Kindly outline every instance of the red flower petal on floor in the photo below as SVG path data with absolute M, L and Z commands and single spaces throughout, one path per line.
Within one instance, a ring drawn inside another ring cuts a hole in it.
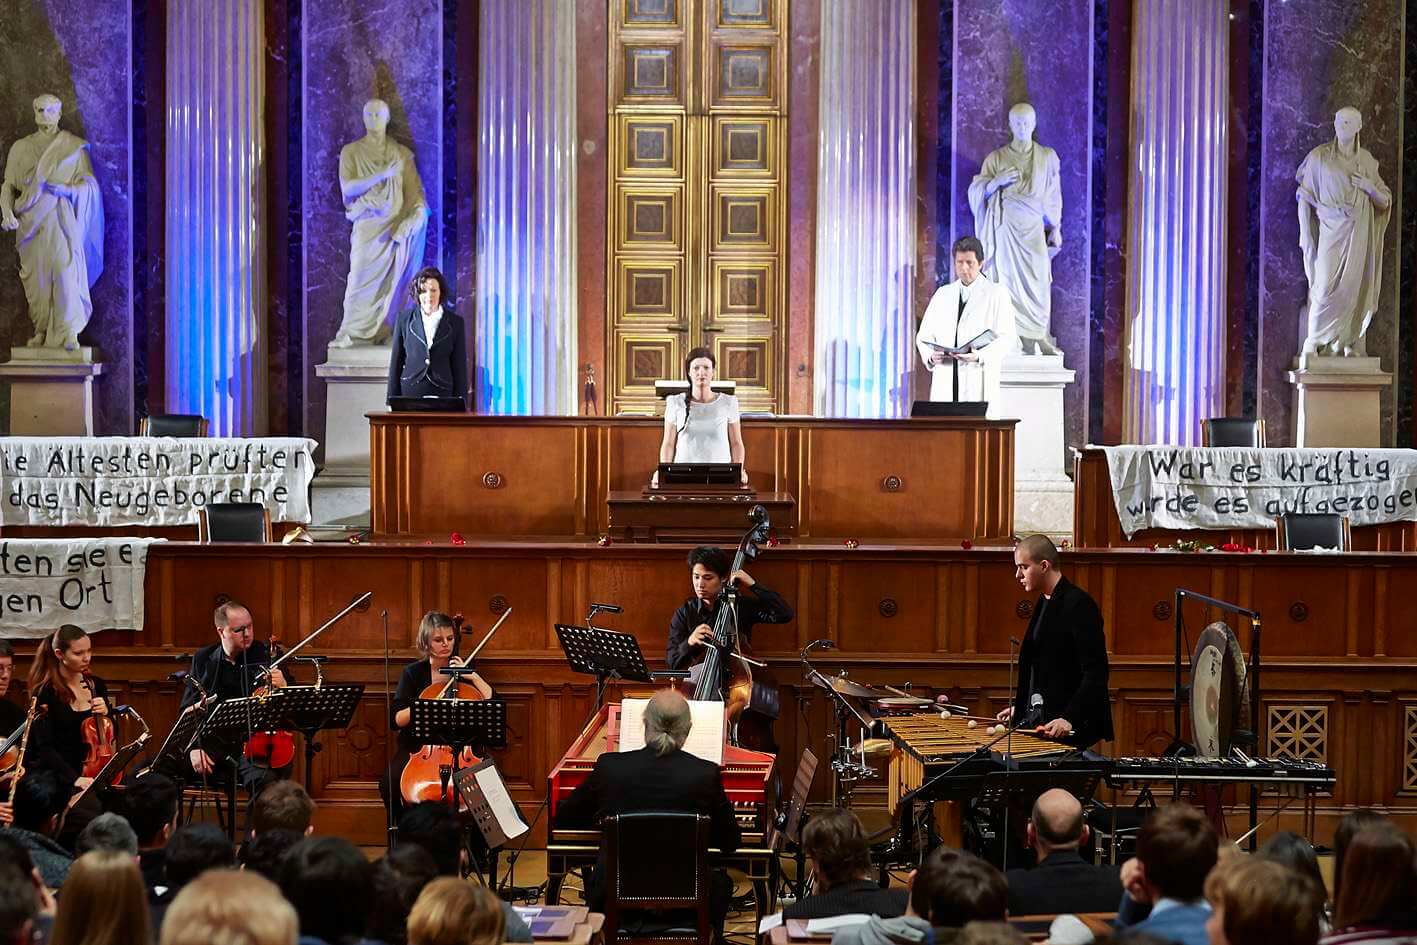
M 459 532 L 455 531 L 450 534 L 450 540 L 452 544 L 461 546 L 466 544 L 466 540 Z
M 968 539 L 961 540 L 961 545 L 962 549 L 967 550 L 972 549 L 973 545 L 972 541 Z

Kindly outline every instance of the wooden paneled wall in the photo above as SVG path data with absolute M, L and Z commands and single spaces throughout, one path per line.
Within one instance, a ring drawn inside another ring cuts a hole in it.
M 375 592 L 371 609 L 351 615 L 319 641 L 318 651 L 330 655 L 329 678 L 366 683 L 366 697 L 351 729 L 329 735 L 309 780 L 323 826 L 374 844 L 381 837 L 382 813 L 374 786 L 385 752 L 385 685 L 411 657 L 415 623 L 428 608 L 463 613 L 476 630 L 485 630 L 506 605 L 515 611 L 480 659 L 480 667 L 509 703 L 510 745 L 497 760 L 530 817 L 545 794 L 545 777 L 593 708 L 592 678 L 570 673 L 555 642 L 554 622 L 579 622 L 592 600 L 622 604 L 625 614 L 596 621 L 637 635 L 651 664 L 663 662 L 669 615 L 688 594 L 685 547 L 576 544 L 394 544 L 235 547 L 172 542 L 152 547 L 148 565 L 145 631 L 100 633 L 93 668 L 161 733 L 174 719 L 178 690 L 164 677 L 214 637 L 212 610 L 222 596 L 233 596 L 251 608 L 259 636 L 275 630 L 285 642 L 296 640 L 366 589 Z M 1268 753 L 1286 750 L 1329 762 L 1340 776 L 1337 794 L 1319 821 L 1325 837 L 1344 806 L 1380 806 L 1417 820 L 1417 615 L 1402 605 L 1399 590 L 1417 585 L 1417 554 L 1315 556 L 1198 554 L 1118 550 L 1065 553 L 1064 572 L 1097 599 L 1106 620 L 1118 741 L 1104 747 L 1112 755 L 1157 754 L 1170 742 L 1174 588 L 1187 587 L 1262 612 L 1263 704 Z M 1010 637 L 1025 628 L 1030 599 L 1018 588 L 1008 550 L 880 549 L 801 543 L 766 550 L 750 571 L 796 605 L 792 623 L 758 628 L 755 641 L 785 689 L 778 730 L 785 776 L 803 746 L 825 755 L 829 717 L 820 691 L 801 688 L 800 649 L 812 639 L 831 638 L 840 648 L 819 655 L 818 668 L 871 682 L 943 690 L 979 711 L 992 711 L 1007 702 Z M 1199 605 L 1186 605 L 1187 648 L 1210 618 Z M 384 666 L 385 613 L 392 661 Z M 1235 628 L 1248 650 L 1248 628 Z

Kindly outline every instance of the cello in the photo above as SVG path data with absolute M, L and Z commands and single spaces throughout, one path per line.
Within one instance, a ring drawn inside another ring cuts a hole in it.
M 409 757 L 400 778 L 400 791 L 405 802 L 411 804 L 430 800 L 448 802 L 454 791 L 452 775 L 455 765 L 453 749 L 448 745 L 425 745 Z M 450 675 L 446 683 L 433 682 L 420 693 L 418 700 L 466 699 L 479 700 L 485 698 L 477 687 L 462 680 L 459 675 Z M 513 611 L 509 606 L 465 660 L 459 658 L 456 652 L 456 642 L 464 632 L 462 615 L 453 616 L 455 648 L 448 665 L 454 668 L 470 667 L 473 661 Z M 456 759 L 456 768 L 464 768 L 481 763 L 470 747 L 464 747 Z
M 751 526 L 740 541 L 727 580 L 720 589 L 712 640 L 707 643 L 705 659 L 691 670 L 690 680 L 693 684 L 693 700 L 724 701 L 729 744 L 766 752 L 776 752 L 771 724 L 780 712 L 780 702 L 776 686 L 765 664 L 752 659 L 750 645 L 739 637 L 737 625 L 735 575 L 757 555 L 759 545 L 767 540 L 771 526 L 766 508 L 756 504 L 750 512 Z

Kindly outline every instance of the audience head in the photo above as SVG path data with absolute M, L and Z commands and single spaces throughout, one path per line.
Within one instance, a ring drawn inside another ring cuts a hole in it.
M 209 869 L 227 869 L 234 865 L 234 848 L 224 831 L 214 824 L 206 823 L 184 825 L 174 833 L 167 845 L 164 857 L 164 878 L 167 886 L 174 891 L 180 889 Z
M 391 850 L 375 864 L 373 883 L 374 887 L 373 902 L 367 936 L 375 941 L 396 945 L 407 940 L 406 919 L 423 889 L 437 877 L 437 867 L 430 854 L 421 847 L 403 843 Z
M 644 714 L 645 743 L 658 756 L 667 755 L 681 748 L 687 739 L 692 723 L 688 701 L 675 689 L 661 689 L 655 693 L 649 701 Z
M 166 911 L 161 930 L 160 945 L 295 945 L 300 931 L 295 911 L 272 881 L 253 873 L 223 869 L 210 871 L 188 884 L 175 897 Z
M 278 882 L 281 868 L 287 852 L 302 839 L 302 835 L 284 829 L 274 829 L 261 832 L 244 844 L 238 852 L 238 861 L 243 869 L 257 873 L 274 882 Z
M 418 897 L 408 917 L 408 945 L 499 945 L 503 939 L 505 922 L 501 906 L 495 895 L 485 887 L 452 877 L 442 877 L 430 882 Z
M 1007 922 L 999 921 L 971 921 L 964 926 L 960 934 L 955 940 L 955 945 L 1028 945 L 1028 939 L 1019 931 Z
M 171 778 L 156 772 L 149 772 L 134 780 L 123 793 L 123 803 L 127 818 L 137 836 L 140 849 L 151 849 L 165 846 L 175 830 L 180 804 L 180 790 Z
M 861 878 L 868 874 L 871 868 L 869 845 L 862 825 L 856 814 L 849 809 L 834 808 L 810 819 L 802 834 L 803 851 L 810 862 L 823 891 L 832 889 Z
M 1064 789 L 1052 789 L 1040 795 L 1033 807 L 1027 833 L 1029 843 L 1037 852 L 1040 860 L 1054 850 L 1077 850 L 1087 839 L 1088 829 L 1085 823 L 1081 804 L 1074 795 Z
M 437 801 L 427 801 L 406 807 L 398 823 L 399 846 L 412 845 L 420 847 L 430 854 L 436 866 L 438 876 L 456 876 L 459 872 L 461 853 L 458 818 L 445 803 Z
M 80 856 L 91 851 L 102 850 L 117 852 L 131 856 L 137 856 L 139 848 L 137 835 L 127 820 L 119 814 L 112 812 L 106 812 L 93 819 L 81 830 L 75 842 L 75 853 Z
M 1214 909 L 1205 925 L 1211 945 L 1317 945 L 1321 932 L 1320 917 L 1323 892 L 1308 877 L 1276 861 L 1260 857 L 1235 856 L 1228 858 L 1213 870 L 1205 882 L 1204 893 Z
M 308 835 L 312 830 L 312 819 L 316 805 L 302 785 L 292 780 L 280 780 L 266 786 L 253 800 L 251 810 L 251 835 L 256 836 L 268 830 L 277 829 L 286 830 L 302 835 Z
M 16 787 L 13 814 L 15 827 L 51 836 L 57 833 L 72 790 L 53 770 L 35 770 L 26 773 Z
M 1218 852 L 1218 837 L 1214 827 L 1201 811 L 1185 803 L 1174 803 L 1157 809 L 1144 823 L 1138 835 L 1136 857 L 1142 868 L 1144 881 L 1153 901 L 1163 897 L 1189 902 L 1201 898 L 1206 877 L 1216 864 Z
M 1414 864 L 1414 845 L 1407 835 L 1389 824 L 1382 824 L 1358 831 L 1347 844 L 1343 884 L 1335 892 L 1334 927 L 1340 929 L 1359 925 L 1409 929 L 1417 895 L 1417 868 Z
M 937 927 L 961 928 L 970 921 L 1006 921 L 1008 890 L 1006 879 L 999 870 L 973 854 L 941 846 L 936 848 L 913 874 L 909 900 L 910 912 Z
M 79 857 L 70 870 L 65 880 L 50 941 L 52 945 L 128 945 L 151 942 L 149 905 L 140 872 L 133 856 L 113 851 L 94 851 Z
M 351 842 L 339 836 L 304 838 L 287 853 L 280 872 L 280 889 L 296 910 L 301 935 L 319 938 L 332 945 L 355 942 L 364 935 L 373 894 L 373 866 Z
M 15 862 L 0 862 L 0 945 L 29 945 L 34 920 L 39 910 L 38 896 L 29 870 L 24 870 Z
M 1347 850 L 1354 836 L 1366 828 L 1390 824 L 1388 818 L 1382 814 L 1371 809 L 1363 808 L 1348 812 L 1341 820 L 1334 833 L 1333 844 L 1334 855 L 1333 870 L 1333 896 L 1335 903 L 1341 887 Z
M 1280 831 L 1268 839 L 1258 850 L 1258 854 L 1261 858 L 1275 862 L 1287 867 L 1308 879 L 1320 894 L 1324 893 L 1325 885 L 1315 850 L 1308 840 L 1290 831 Z M 1318 908 L 1322 909 L 1322 902 Z

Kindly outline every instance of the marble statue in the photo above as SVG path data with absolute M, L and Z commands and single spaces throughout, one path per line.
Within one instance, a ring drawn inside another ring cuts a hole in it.
M 1300 242 L 1309 289 L 1304 354 L 1324 353 L 1358 357 L 1366 356 L 1365 335 L 1379 302 L 1383 243 L 1392 203 L 1391 191 L 1381 179 L 1376 159 L 1358 143 L 1363 119 L 1357 108 L 1343 107 L 1334 116 L 1335 139 L 1310 151 L 1296 172 Z
M 46 93 L 32 100 L 37 131 L 17 141 L 10 149 L 0 190 L 0 230 L 15 231 L 21 278 L 34 331 L 26 346 L 77 350 L 79 334 L 85 329 L 92 315 L 91 288 L 103 271 L 103 217 L 100 189 L 93 173 L 86 141 L 58 127 L 63 105 L 58 97 Z
M 1013 301 L 1020 344 L 1025 354 L 1059 354 L 1055 339 L 1050 333 L 1052 260 L 1062 247 L 1061 223 L 1062 199 L 1057 151 L 1033 141 L 1037 113 L 1031 105 L 1023 102 L 1010 109 L 1008 118 L 1013 137 L 1010 143 L 988 154 L 968 189 L 968 199 L 975 222 L 975 232 L 986 250 L 983 269 L 990 279 L 1008 289 Z
M 346 216 L 352 223 L 350 269 L 344 300 L 343 318 L 331 347 L 338 348 L 383 344 L 389 339 L 391 318 L 399 308 L 413 304 L 406 291 L 414 273 L 422 266 L 429 209 L 411 150 L 386 136 L 390 113 L 387 103 L 373 98 L 364 104 L 363 117 L 367 135 L 341 148 L 339 174 Z

